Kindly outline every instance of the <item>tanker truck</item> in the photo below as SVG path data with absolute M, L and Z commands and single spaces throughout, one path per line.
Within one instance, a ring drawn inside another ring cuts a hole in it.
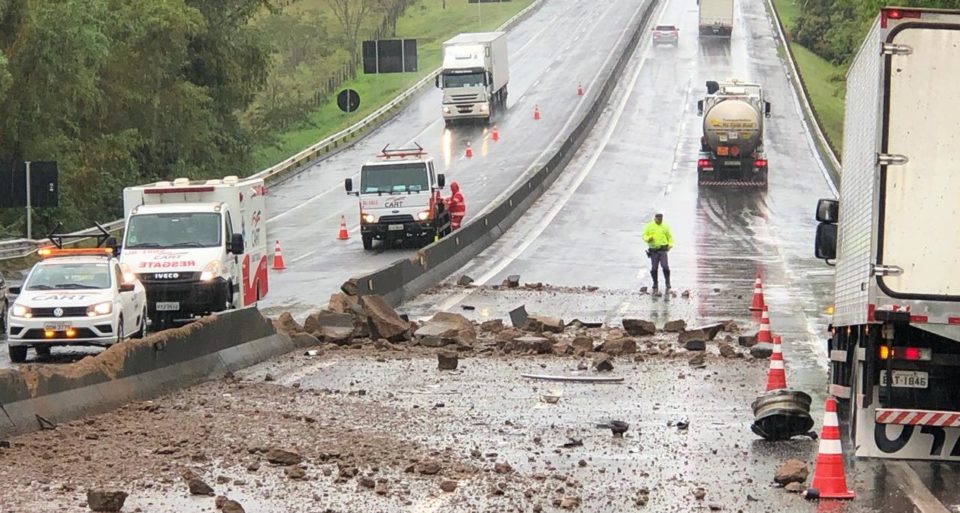
M 706 81 L 707 95 L 697 103 L 698 115 L 703 116 L 701 147 L 697 165 L 698 185 L 743 185 L 766 186 L 767 180 L 768 163 L 763 147 L 764 118 L 770 116 L 770 103 L 764 100 L 763 91 L 760 85 L 744 82 L 737 79 L 730 79 L 722 82 Z

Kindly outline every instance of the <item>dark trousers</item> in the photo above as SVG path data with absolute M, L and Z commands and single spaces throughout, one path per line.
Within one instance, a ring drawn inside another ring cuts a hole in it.
M 670 281 L 670 272 L 668 256 L 668 251 L 665 249 L 658 249 L 660 250 L 650 249 L 651 269 L 650 273 L 653 280 L 654 289 L 658 287 L 658 266 L 662 269 L 666 284 L 668 288 L 671 286 Z

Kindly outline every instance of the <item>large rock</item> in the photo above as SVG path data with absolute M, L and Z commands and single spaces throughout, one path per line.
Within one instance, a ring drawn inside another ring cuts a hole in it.
M 768 343 L 760 343 L 750 348 L 750 354 L 755 358 L 761 359 L 765 359 L 769 358 L 772 354 L 773 348 L 772 344 Z
M 447 350 L 441 350 L 437 352 L 438 362 L 438 370 L 456 370 L 458 366 L 458 356 L 456 352 Z
M 367 316 L 371 334 L 373 338 L 384 338 L 391 342 L 399 342 L 410 338 L 411 324 L 399 316 L 393 308 L 389 306 L 381 296 L 375 295 L 369 295 L 360 297 L 360 305 Z
M 355 330 L 354 315 L 347 313 L 339 313 L 327 310 L 322 310 L 309 315 L 305 321 L 304 328 L 305 331 L 312 334 L 322 341 L 331 343 L 342 344 L 348 342 L 353 338 Z
M 505 328 L 504 321 L 501 319 L 495 319 L 486 321 L 480 324 L 480 331 L 487 333 L 494 333 L 494 334 L 502 332 Z
M 99 512 L 117 512 L 121 510 L 128 495 L 126 492 L 120 491 L 92 490 L 87 490 L 87 502 L 88 506 L 92 511 Z
M 792 483 L 804 483 L 809 475 L 809 471 L 806 462 L 796 459 L 789 459 L 778 468 L 775 473 L 774 481 L 782 486 Z
M 706 336 L 708 341 L 714 340 L 715 338 L 723 328 L 723 323 L 714 323 L 707 325 L 701 326 L 691 329 L 691 331 L 699 331 L 703 332 Z
M 520 337 L 525 336 L 523 332 L 513 328 L 508 328 L 496 334 L 495 338 L 501 348 L 508 342 Z
M 593 368 L 600 372 L 607 372 L 612 371 L 614 367 L 612 361 L 612 357 L 604 353 L 597 353 L 592 362 Z
M 284 312 L 274 321 L 274 325 L 278 332 L 286 334 L 291 336 L 297 333 L 303 332 L 303 328 L 293 317 L 289 312 Z
M 564 341 L 560 341 L 553 344 L 552 349 L 553 354 L 558 355 L 567 355 L 575 353 L 573 347 L 570 343 Z
M 548 332 L 551 333 L 563 333 L 565 326 L 563 320 L 558 318 L 543 316 L 529 316 L 526 329 L 540 333 Z
M 572 341 L 572 345 L 575 353 L 583 353 L 592 352 L 594 349 L 594 341 L 591 337 L 585 336 L 578 336 Z
M 505 343 L 502 350 L 506 353 L 517 353 L 528 354 L 532 353 L 539 354 L 548 354 L 552 352 L 553 342 L 547 338 L 532 336 L 521 336 Z
M 723 331 L 727 332 L 732 334 L 739 333 L 740 328 L 736 321 L 731 319 L 729 320 L 720 321 L 723 326 Z
M 211 496 L 214 495 L 213 489 L 206 483 L 194 472 L 188 469 L 183 472 L 182 476 L 187 484 L 190 494 L 195 495 L 207 495 Z
M 648 321 L 637 319 L 623 319 L 622 324 L 625 331 L 631 336 L 637 337 L 638 336 L 648 336 L 656 334 L 656 325 L 653 323 Z
M 734 358 L 738 356 L 736 349 L 730 344 L 725 342 L 721 342 L 718 347 L 720 355 L 725 358 Z
M 696 340 L 701 341 L 705 343 L 709 338 L 706 333 L 701 330 L 692 330 L 690 331 L 682 331 L 678 333 L 678 343 L 681 345 L 686 345 L 689 341 Z
M 749 348 L 754 346 L 757 344 L 756 335 L 742 335 L 738 336 L 738 343 L 740 346 Z
M 621 338 L 616 340 L 608 340 L 602 343 L 596 351 L 606 353 L 612 356 L 619 356 L 627 354 L 635 354 L 637 350 L 637 344 L 635 339 L 629 338 Z
M 354 296 L 349 296 L 342 293 L 335 293 L 330 296 L 328 303 L 328 310 L 338 313 L 348 313 L 359 316 L 365 317 L 363 310 L 359 303 L 359 298 Z
M 274 448 L 268 451 L 265 456 L 268 462 L 274 464 L 287 466 L 292 465 L 296 465 L 302 462 L 302 457 L 298 454 L 290 451 Z
M 308 333 L 302 332 L 304 333 L 297 333 L 291 336 L 292 341 L 297 348 L 315 347 L 320 344 L 320 340 L 316 337 Z
M 223 504 L 221 509 L 222 513 L 245 513 L 245 511 L 241 504 L 236 501 L 232 500 L 226 500 Z
M 340 287 L 344 294 L 355 297 L 359 295 L 359 289 L 357 281 L 354 277 L 344 282 Z
M 705 351 L 706 347 L 706 342 L 701 339 L 689 339 L 684 344 L 684 348 L 689 351 Z
M 443 312 L 437 314 L 429 321 L 415 331 L 414 335 L 424 346 L 439 346 L 455 344 L 465 347 L 472 347 L 476 342 L 476 333 L 474 325 L 462 315 Z M 433 340 L 425 342 L 428 338 Z
M 667 322 L 664 326 L 663 331 L 668 332 L 677 333 L 681 333 L 686 330 L 686 320 L 672 320 Z

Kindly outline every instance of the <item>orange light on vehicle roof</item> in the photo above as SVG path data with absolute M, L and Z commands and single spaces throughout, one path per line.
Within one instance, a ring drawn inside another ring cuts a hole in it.
M 59 256 L 104 256 L 102 255 L 113 256 L 113 248 L 74 248 L 62 249 L 51 247 L 45 247 L 38 250 L 38 255 L 42 258 L 47 258 Z

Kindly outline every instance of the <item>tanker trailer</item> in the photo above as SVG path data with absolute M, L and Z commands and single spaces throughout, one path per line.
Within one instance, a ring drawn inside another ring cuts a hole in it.
M 707 94 L 703 100 L 698 101 L 698 114 L 703 117 L 701 147 L 697 165 L 699 185 L 743 185 L 766 186 L 768 163 L 763 147 L 764 118 L 770 116 L 770 103 L 764 100 L 762 88 L 757 84 L 746 83 L 736 79 L 721 82 L 711 81 L 706 82 Z

